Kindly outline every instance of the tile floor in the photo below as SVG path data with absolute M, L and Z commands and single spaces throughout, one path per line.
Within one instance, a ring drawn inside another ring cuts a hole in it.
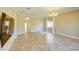
M 14 41 L 12 46 L 9 51 L 78 51 L 79 49 L 79 40 L 78 39 L 74 39 L 63 36 L 57 35 L 58 34 L 46 33 L 32 32 L 30 32 L 28 33 L 17 36 L 19 37 Z

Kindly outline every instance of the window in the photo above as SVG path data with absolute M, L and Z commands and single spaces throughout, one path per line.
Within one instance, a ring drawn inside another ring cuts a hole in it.
M 52 28 L 53 26 L 53 22 L 51 21 L 47 21 L 47 27 Z

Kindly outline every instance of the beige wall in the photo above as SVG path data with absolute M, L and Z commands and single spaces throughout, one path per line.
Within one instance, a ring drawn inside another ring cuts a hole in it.
M 40 18 L 38 17 L 31 17 L 30 23 L 30 27 L 33 28 L 35 26 L 40 24 L 41 22 Z
M 26 16 L 20 13 L 18 13 L 17 16 L 17 33 L 20 34 L 24 34 L 25 30 L 24 26 L 25 22 L 25 18 Z
M 40 28 L 40 24 L 42 23 L 40 18 L 38 17 L 30 17 L 30 19 L 31 20 L 27 21 L 28 26 L 28 30 L 33 31 L 34 29 L 34 31 L 38 31 L 38 28 Z M 30 24 L 30 25 L 29 26 L 29 24 Z M 37 30 L 35 30 L 35 29 L 36 29 Z
M 55 19 L 55 29 L 56 33 L 64 34 L 65 35 L 74 37 L 78 37 L 79 39 L 79 10 L 75 10 L 68 12 L 58 15 Z
M 29 18 L 31 19 L 26 21 L 27 23 L 27 31 L 31 32 L 32 31 L 34 30 L 35 31 L 36 28 L 36 32 L 38 30 L 37 26 L 38 28 L 41 23 L 41 19 L 38 17 L 33 17 L 29 16 L 19 13 L 17 15 L 17 33 L 20 34 L 24 34 L 25 30 L 25 26 L 24 28 L 25 23 L 25 17 L 31 17 Z M 29 26 L 29 24 L 30 24 L 30 25 Z M 35 29 L 34 29 L 34 28 L 35 28 Z
M 5 7 L 7 8 L 1 8 L 0 6 L 0 13 L 4 12 L 5 13 L 11 17 L 14 18 L 15 24 L 15 32 L 17 32 L 17 16 L 16 12 L 13 8 L 9 7 L 11 8 Z
M 10 36 L 10 38 L 4 46 L 3 48 L 0 48 L 0 50 L 8 50 L 16 37 L 17 37 L 17 16 L 16 11 L 12 8 L 7 8 L 9 7 L 3 8 L 0 7 L 0 13 L 4 12 L 5 13 L 11 17 L 14 18 L 14 23 L 15 21 L 14 27 L 15 25 L 14 30 L 14 32 L 12 36 L 11 38 Z

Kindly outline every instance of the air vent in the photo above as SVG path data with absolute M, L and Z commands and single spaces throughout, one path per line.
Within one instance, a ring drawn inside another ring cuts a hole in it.
M 26 7 L 26 9 L 31 9 L 28 7 Z

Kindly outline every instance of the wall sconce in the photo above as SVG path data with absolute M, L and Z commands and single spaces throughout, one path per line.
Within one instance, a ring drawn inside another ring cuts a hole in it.
M 57 16 L 59 14 L 57 13 L 52 13 L 52 16 Z

